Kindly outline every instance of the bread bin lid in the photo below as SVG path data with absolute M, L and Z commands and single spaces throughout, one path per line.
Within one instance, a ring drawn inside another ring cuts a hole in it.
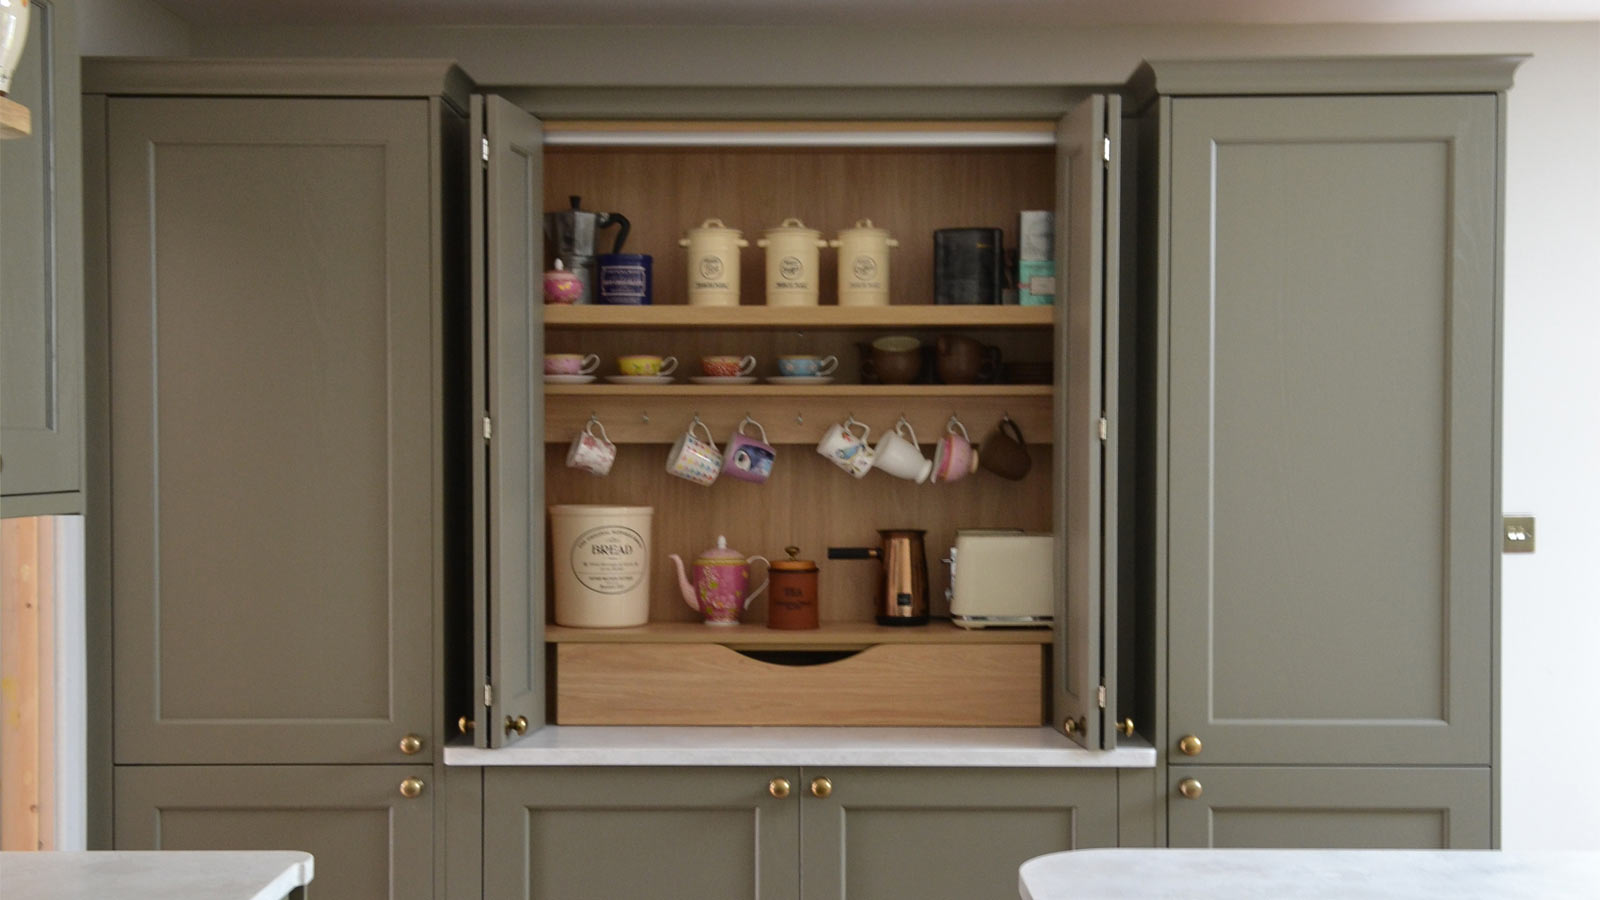
M 801 573 L 818 571 L 818 567 L 815 561 L 796 558 L 800 548 L 794 546 L 789 546 L 784 548 L 790 559 L 785 560 L 777 560 L 772 562 L 769 567 L 771 571 L 782 572 L 794 572 Z

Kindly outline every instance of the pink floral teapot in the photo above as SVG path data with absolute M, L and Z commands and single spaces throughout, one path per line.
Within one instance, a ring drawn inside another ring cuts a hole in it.
M 767 558 L 757 555 L 748 557 L 727 547 L 725 537 L 719 535 L 716 547 L 704 551 L 693 561 L 693 583 L 686 574 L 682 559 L 676 554 L 668 554 L 677 567 L 679 585 L 686 603 L 693 609 L 703 614 L 707 625 L 736 625 L 743 610 L 768 587 L 766 578 L 747 596 L 751 562 L 758 560 L 767 564 Z

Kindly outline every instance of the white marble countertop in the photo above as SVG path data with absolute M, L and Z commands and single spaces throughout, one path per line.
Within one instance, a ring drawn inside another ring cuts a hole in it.
M 1049 728 L 742 727 L 545 726 L 500 749 L 446 747 L 445 764 L 457 766 L 718 766 L 1045 767 L 1152 768 L 1155 764 L 1155 750 L 1143 742 L 1109 751 L 1087 751 Z
M 1114 849 L 1070 851 L 1033 858 L 1020 867 L 1019 881 L 1023 900 L 1119 900 L 1123 898 L 1183 898 L 1187 900 L 1293 898 L 1301 900 L 1360 900 L 1367 898 L 1405 898 L 1409 900 L 1535 900 L 1600 897 L 1600 853 L 1552 852 L 1349 850 L 1230 850 Z
M 44 852 L 0 852 L 0 895 L 9 900 L 253 900 L 281 900 L 293 890 L 309 884 L 313 877 L 313 858 L 308 853 L 285 851 L 241 852 L 134 851 Z

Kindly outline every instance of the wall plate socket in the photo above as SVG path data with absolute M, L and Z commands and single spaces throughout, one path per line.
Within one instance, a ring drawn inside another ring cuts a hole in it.
M 1532 553 L 1535 548 L 1535 518 L 1531 515 L 1504 515 L 1503 520 L 1503 553 Z

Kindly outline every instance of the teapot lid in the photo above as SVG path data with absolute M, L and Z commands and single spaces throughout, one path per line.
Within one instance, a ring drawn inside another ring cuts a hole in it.
M 725 537 L 719 534 L 716 547 L 702 551 L 699 555 L 699 559 L 724 561 L 729 560 L 745 561 L 744 554 L 728 548 Z
M 817 565 L 814 561 L 796 558 L 800 548 L 794 546 L 789 546 L 784 548 L 790 559 L 785 560 L 776 560 L 771 563 L 770 569 L 776 571 L 808 572 L 817 571 Z

